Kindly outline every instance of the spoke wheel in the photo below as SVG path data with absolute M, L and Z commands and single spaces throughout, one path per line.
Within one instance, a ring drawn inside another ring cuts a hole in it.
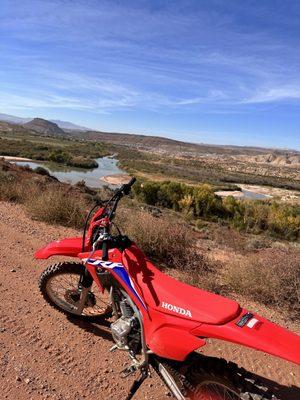
M 192 353 L 188 358 L 184 367 L 184 371 L 182 375 L 183 381 L 183 386 L 185 389 L 185 398 L 192 400 L 281 400 L 273 394 L 270 389 L 260 382 L 259 378 L 242 368 L 231 362 L 226 362 L 226 360 L 214 357 L 207 357 L 197 353 Z
M 197 385 L 194 390 L 187 390 L 188 398 L 194 400 L 238 400 L 242 398 L 237 390 L 227 383 L 229 382 L 223 382 L 216 379 L 204 381 Z
M 80 286 L 80 277 L 84 268 L 82 264 L 74 263 L 60 263 L 48 267 L 41 275 L 39 282 L 40 291 L 47 302 L 53 307 L 64 313 L 84 318 L 107 317 L 111 315 L 111 308 L 108 289 L 101 293 L 94 282 L 92 286 L 88 291 Z M 84 297 L 84 304 L 83 301 L 83 295 Z
M 242 368 L 239 368 L 236 364 L 220 358 L 205 356 L 195 352 L 190 354 L 184 362 L 179 362 L 158 358 L 159 363 L 152 363 L 154 368 L 170 389 L 170 379 L 166 380 L 158 367 L 160 362 L 173 378 L 173 387 L 176 386 L 177 390 L 181 394 L 176 398 L 192 400 L 281 400 L 266 386 L 260 381 L 258 376 L 254 375 Z

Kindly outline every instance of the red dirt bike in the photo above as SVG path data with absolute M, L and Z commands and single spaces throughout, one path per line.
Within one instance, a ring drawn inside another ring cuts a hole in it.
M 127 236 L 123 236 L 119 230 L 117 236 L 110 233 L 119 200 L 129 192 L 136 179 L 132 178 L 130 182 L 116 191 L 111 199 L 101 205 L 97 204 L 90 212 L 86 222 L 83 237 L 65 239 L 51 243 L 34 254 L 37 259 L 46 259 L 52 256 L 62 255 L 81 259 L 80 263 L 70 262 L 58 263 L 47 268 L 42 274 L 39 282 L 41 293 L 49 304 L 64 313 L 83 318 L 113 318 L 110 328 L 115 344 L 111 350 L 126 350 L 130 358 L 130 365 L 120 374 L 125 377 L 137 371 L 141 372 L 130 389 L 127 400 L 131 399 L 149 374 L 149 367 L 153 368 L 163 380 L 176 399 L 205 399 L 209 400 L 250 399 L 260 400 L 277 398 L 252 375 L 235 364 L 218 358 L 206 357 L 195 351 L 205 345 L 205 338 L 215 338 L 247 346 L 296 363 L 300 364 L 300 337 L 254 313 L 241 308 L 237 302 L 182 283 L 163 273 L 152 264 L 138 247 Z

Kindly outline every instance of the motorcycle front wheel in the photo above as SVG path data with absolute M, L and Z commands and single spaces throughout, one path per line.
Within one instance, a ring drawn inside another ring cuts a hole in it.
M 39 281 L 39 288 L 41 293 L 44 298 L 52 307 L 65 314 L 84 319 L 90 319 L 98 317 L 108 318 L 111 314 L 111 308 L 108 289 L 101 293 L 95 283 L 94 283 L 85 295 L 85 300 L 83 305 L 81 301 L 83 294 L 83 289 L 80 285 L 80 278 L 85 267 L 80 263 L 66 262 L 50 265 L 41 275 Z

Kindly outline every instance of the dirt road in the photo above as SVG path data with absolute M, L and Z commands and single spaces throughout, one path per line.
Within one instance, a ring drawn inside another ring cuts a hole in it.
M 45 266 L 54 261 L 35 262 L 32 255 L 35 250 L 48 242 L 61 237 L 78 235 L 74 230 L 51 226 L 30 220 L 20 206 L 0 202 L 0 266 L 1 270 L 0 285 L 0 390 L 3 399 L 20 400 L 51 399 L 55 400 L 104 399 L 119 400 L 124 398 L 126 391 L 133 379 L 121 380 L 118 375 L 125 365 L 128 357 L 122 353 L 109 353 L 112 342 L 108 327 L 100 325 L 69 320 L 46 305 L 39 293 L 37 285 L 38 277 Z M 278 382 L 283 400 L 300 400 L 300 392 L 296 387 L 300 380 L 300 369 L 289 363 L 258 353 L 214 342 L 207 350 L 213 354 L 225 354 L 226 358 L 236 361 L 260 375 L 268 378 L 273 382 Z M 155 375 L 146 382 L 136 398 L 161 400 L 169 398 L 166 390 Z

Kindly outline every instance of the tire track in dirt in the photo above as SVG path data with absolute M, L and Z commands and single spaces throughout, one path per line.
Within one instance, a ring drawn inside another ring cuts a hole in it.
M 2 236 L 0 251 L 1 268 L 0 293 L 1 307 L 0 332 L 1 359 L 0 370 L 1 382 L 0 387 L 4 399 L 56 399 L 54 400 L 100 398 L 119 399 L 124 396 L 133 378 L 124 381 L 119 378 L 118 373 L 124 367 L 127 360 L 126 355 L 122 353 L 110 355 L 108 351 L 112 344 L 108 328 L 81 322 L 73 323 L 45 304 L 39 293 L 37 285 L 38 277 L 43 269 L 50 261 L 42 262 L 40 268 L 33 258 L 33 250 L 58 237 L 73 236 L 78 233 L 72 230 L 34 222 L 26 217 L 21 207 L 10 204 L 0 203 L 0 231 Z M 158 379 L 154 378 L 146 383 L 138 398 L 163 399 L 166 391 Z
M 49 260 L 38 262 L 33 260 L 33 254 L 36 249 L 55 239 L 78 235 L 74 230 L 33 221 L 28 218 L 20 206 L 7 203 L 0 203 L 0 272 L 0 390 L 4 399 L 41 400 L 47 399 L 60 400 L 78 400 L 94 398 L 116 400 L 123 399 L 134 377 L 127 380 L 120 380 L 118 373 L 125 367 L 128 357 L 122 352 L 108 353 L 112 343 L 108 327 L 67 318 L 46 305 L 39 293 L 37 282 L 41 271 L 53 261 Z M 204 351 L 213 355 L 224 356 L 253 371 L 283 385 L 294 386 L 300 379 L 299 369 L 291 364 L 249 350 L 245 350 L 232 345 L 214 342 L 211 346 L 207 346 Z M 136 399 L 163 400 L 168 398 L 166 389 L 155 374 L 144 384 Z M 299 400 L 300 396 L 298 392 L 283 388 L 284 400 Z

